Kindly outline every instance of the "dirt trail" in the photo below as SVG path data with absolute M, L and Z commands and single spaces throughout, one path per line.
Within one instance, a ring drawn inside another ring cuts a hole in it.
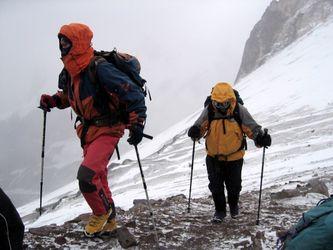
M 310 208 L 305 205 L 299 206 L 291 205 L 279 199 L 272 199 L 271 190 L 264 190 L 263 194 L 260 226 L 256 225 L 258 201 L 258 192 L 248 192 L 241 195 L 240 209 L 241 213 L 239 219 L 233 219 L 228 215 L 223 224 L 212 224 L 210 220 L 214 211 L 211 197 L 192 199 L 191 204 L 191 213 L 187 212 L 188 199 L 183 195 L 178 195 L 162 200 L 151 200 L 157 227 L 160 247 L 162 249 L 263 249 L 274 249 L 276 245 L 276 232 L 288 228 L 297 221 L 302 212 Z M 89 216 L 88 214 L 83 214 L 75 219 L 60 226 L 52 225 L 31 229 L 26 233 L 24 242 L 26 249 L 122 249 L 116 237 L 105 239 L 96 238 L 90 239 L 84 237 L 82 230 Z M 134 206 L 127 211 L 117 208 L 119 226 L 126 226 L 140 244 L 131 248 L 129 249 L 152 249 L 156 248 L 148 207 L 145 200 L 136 200 Z

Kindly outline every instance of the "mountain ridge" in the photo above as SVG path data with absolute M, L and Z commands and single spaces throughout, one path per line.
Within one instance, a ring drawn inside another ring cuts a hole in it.
M 318 25 L 327 21 L 333 15 L 333 3 L 329 0 L 312 0 L 308 1 L 298 0 L 281 0 L 279 1 L 273 0 L 264 13 L 261 19 L 254 27 L 245 45 L 241 63 L 236 79 L 236 84 L 241 79 L 259 67 L 275 54 L 288 46 L 304 35 L 312 30 Z

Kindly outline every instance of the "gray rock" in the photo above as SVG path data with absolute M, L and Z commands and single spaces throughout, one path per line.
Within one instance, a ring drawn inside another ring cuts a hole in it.
M 147 203 L 147 200 L 145 199 L 134 199 L 133 201 L 133 205 L 136 206 L 141 205 L 145 205 L 146 207 Z
M 247 240 L 243 240 L 245 241 L 239 241 L 241 242 L 234 243 L 234 247 L 236 248 L 240 247 L 245 248 L 250 246 L 252 244 Z
M 283 189 L 282 191 L 274 193 L 271 194 L 271 198 L 274 199 L 282 199 L 294 197 L 301 196 L 301 192 L 297 189 Z
M 255 236 L 251 235 L 252 245 L 253 249 L 260 250 L 262 250 L 263 249 L 262 242 L 263 241 L 265 240 L 265 232 L 262 232 L 258 231 Z
M 119 244 L 124 248 L 128 248 L 132 246 L 136 246 L 139 244 L 137 240 L 135 238 L 129 231 L 126 227 L 122 227 L 117 229 L 117 236 Z
M 286 47 L 299 38 L 311 30 L 317 25 L 326 21 L 333 13 L 333 1 L 329 0 L 283 0 L 277 1 L 273 0 L 270 5 L 266 10 L 261 19 L 255 26 L 251 32 L 250 36 L 246 43 L 240 68 L 236 78 L 236 82 L 262 65 L 275 54 Z
M 295 197 L 300 196 L 304 196 L 309 193 L 319 193 L 324 195 L 328 197 L 329 193 L 328 188 L 324 182 L 318 178 L 314 178 L 316 179 L 310 179 L 306 185 L 299 185 L 299 183 L 295 189 L 283 189 L 282 191 L 274 193 L 271 194 L 271 198 L 274 199 L 282 199 Z
M 65 237 L 61 236 L 56 238 L 55 239 L 55 243 L 60 244 L 58 245 L 63 245 L 67 243 L 67 241 Z
M 313 179 L 311 179 L 306 186 L 307 187 L 309 188 L 308 193 L 310 192 L 323 194 L 324 195 L 328 197 L 329 195 L 328 187 L 327 186 L 324 182 L 317 178 Z

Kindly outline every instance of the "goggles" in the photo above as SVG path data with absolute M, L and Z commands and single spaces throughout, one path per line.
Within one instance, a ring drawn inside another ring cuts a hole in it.
M 226 101 L 221 103 L 219 102 L 217 102 L 213 100 L 212 103 L 213 105 L 218 111 L 225 112 L 229 109 L 231 105 L 230 101 Z

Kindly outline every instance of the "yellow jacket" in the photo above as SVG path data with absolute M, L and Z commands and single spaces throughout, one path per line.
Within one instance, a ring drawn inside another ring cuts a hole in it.
M 246 108 L 240 104 L 237 104 L 236 98 L 232 88 L 228 83 L 218 83 L 214 88 L 212 92 L 211 99 L 218 102 L 230 101 L 231 105 L 226 115 L 222 115 L 212 104 L 208 105 L 203 111 L 195 123 L 195 124 L 201 128 L 201 136 L 206 138 L 206 150 L 208 155 L 214 157 L 218 157 L 219 160 L 226 161 L 234 161 L 243 158 L 245 153 L 244 146 L 244 141 L 243 134 L 246 134 L 250 139 L 254 139 L 261 130 L 261 126 L 258 125 Z

